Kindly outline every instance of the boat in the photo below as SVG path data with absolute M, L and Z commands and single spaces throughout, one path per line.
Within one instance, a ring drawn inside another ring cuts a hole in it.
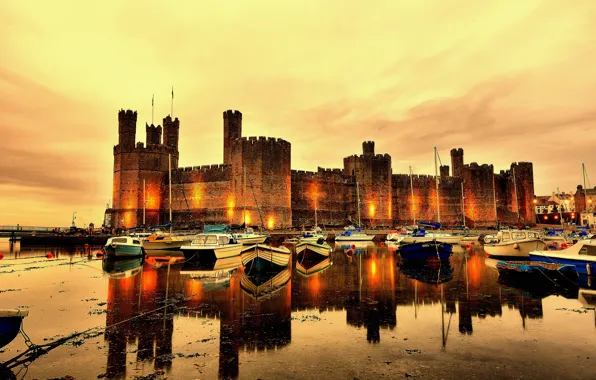
M 28 310 L 18 309 L 0 309 L 0 348 L 5 346 L 12 342 L 19 333 L 21 329 L 22 321 L 24 318 L 28 316 L 29 312 Z
M 320 227 L 316 226 L 311 230 L 303 230 L 297 238 L 297 241 L 305 241 L 316 242 L 321 243 L 326 241 L 327 240 L 327 236 Z
M 386 237 L 386 241 L 400 242 L 408 235 L 408 231 L 404 228 L 400 229 L 396 229 L 389 231 L 389 232 Z
M 285 268 L 277 271 L 262 272 L 258 271 L 250 271 L 248 268 L 243 274 L 240 283 L 241 289 L 251 296 L 257 299 L 261 299 L 265 297 L 269 297 L 283 288 L 291 279 L 291 273 L 289 268 Z
M 128 236 L 122 236 L 118 237 L 113 237 L 108 239 L 103 249 L 106 258 L 118 258 L 127 257 L 144 256 L 144 249 L 139 238 L 135 238 Z
M 529 253 L 529 256 L 532 261 L 539 261 L 544 262 L 575 265 L 577 273 L 582 274 L 586 274 L 591 276 L 596 275 L 596 240 L 593 239 L 579 240 L 577 243 L 567 248 L 555 251 L 550 250 L 534 250 Z
M 273 247 L 261 244 L 255 245 L 242 249 L 241 256 L 242 264 L 249 270 L 275 269 L 287 267 L 289 263 L 291 255 L 291 251 L 287 248 L 283 246 L 279 247 Z
M 236 256 L 223 259 L 219 259 L 214 262 L 209 263 L 198 261 L 186 262 L 181 269 L 179 273 L 184 276 L 188 276 L 191 280 L 195 280 L 200 282 L 206 290 L 216 290 L 228 287 L 230 280 L 242 265 L 242 262 L 240 256 Z
M 335 242 L 346 241 L 350 242 L 355 241 L 372 241 L 376 235 L 369 235 L 361 231 L 361 227 L 348 226 L 350 227 L 346 227 L 344 232 L 340 234 L 335 236 Z
M 542 238 L 548 247 L 557 248 L 561 247 L 563 245 L 570 244 L 571 240 L 566 237 L 563 229 L 551 229 L 546 232 Z
M 489 257 L 517 257 L 528 258 L 531 251 L 536 250 L 542 250 L 546 248 L 546 244 L 541 238 L 539 234 L 533 231 L 525 230 L 501 230 L 495 235 L 489 235 L 484 238 L 484 250 Z
M 359 185 L 357 181 L 356 183 L 358 211 L 358 228 L 351 226 L 346 227 L 344 232 L 340 234 L 335 236 L 335 241 L 372 241 L 376 235 L 367 235 L 366 233 L 361 231 L 361 221 L 360 208 Z
M 401 242 L 401 243 L 406 244 L 412 244 L 428 242 L 432 242 L 436 241 L 449 244 L 458 244 L 463 240 L 463 235 L 454 235 L 447 233 L 427 232 L 425 228 L 421 228 L 416 230 L 411 234 L 405 235 Z
M 265 242 L 269 237 L 269 236 L 262 234 L 258 234 L 254 232 L 253 228 L 247 227 L 243 233 L 235 233 L 233 234 L 237 242 L 244 245 L 261 244 Z
M 158 230 L 150 235 L 142 241 L 143 248 L 146 250 L 156 251 L 157 250 L 179 250 L 181 246 L 186 245 L 191 242 L 192 236 L 180 236 L 169 234 L 167 234 L 162 231 Z
M 103 271 L 109 274 L 111 278 L 125 278 L 132 277 L 136 275 L 142 271 L 142 267 L 144 260 L 144 256 L 139 257 L 116 260 L 104 257 L 102 261 L 102 267 Z
M 296 272 L 304 277 L 309 277 L 317 273 L 319 273 L 327 269 L 332 265 L 332 261 L 329 257 L 325 258 L 321 257 L 317 259 L 306 259 L 296 262 Z
M 321 256 L 324 257 L 328 257 L 333 250 L 331 246 L 326 243 L 321 244 L 308 241 L 303 241 L 295 245 L 296 256 L 313 257 Z
M 196 235 L 190 244 L 181 246 L 182 251 L 186 260 L 200 259 L 221 259 L 240 255 L 243 245 L 236 242 L 235 238 L 229 231 L 229 227 L 224 225 L 205 225 L 203 233 Z
M 405 244 L 399 247 L 398 251 L 401 257 L 405 259 L 418 259 L 437 258 L 443 260 L 449 259 L 452 254 L 453 246 L 447 243 L 436 241 L 430 242 L 422 242 L 407 244 Z
M 558 276 L 563 276 L 568 279 L 573 280 L 577 279 L 578 275 L 574 265 L 564 264 L 533 261 L 499 261 L 496 266 L 500 276 L 507 277 L 515 277 L 540 281 L 544 281 L 546 280 L 555 282 L 563 278 Z

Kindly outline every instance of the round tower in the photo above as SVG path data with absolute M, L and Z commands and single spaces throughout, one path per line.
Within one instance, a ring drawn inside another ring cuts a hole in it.
M 170 115 L 163 119 L 163 144 L 178 151 L 179 129 L 180 123 L 178 118 L 172 119 Z
M 161 144 L 162 128 L 161 126 L 154 126 L 153 124 L 149 125 L 146 122 L 146 141 L 147 145 L 157 145 Z
M 118 131 L 119 137 L 119 145 L 122 150 L 130 151 L 134 150 L 135 146 L 136 131 L 137 113 L 136 111 L 129 110 L 125 110 L 121 109 L 118 114 L 119 127 Z

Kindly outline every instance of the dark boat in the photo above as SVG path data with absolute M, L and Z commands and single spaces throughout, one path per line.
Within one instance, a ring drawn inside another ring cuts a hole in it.
M 578 279 L 578 274 L 574 265 L 555 263 L 550 263 L 535 261 L 499 261 L 496 266 L 500 276 L 507 277 L 518 277 L 530 281 L 549 281 L 553 282 L 564 281 L 568 279 L 572 281 Z
M 21 328 L 22 320 L 29 314 L 29 310 L 11 309 L 0 309 L 0 348 L 4 347 L 13 341 L 18 334 Z
M 452 254 L 452 247 L 450 244 L 436 241 L 432 242 L 421 242 L 401 245 L 398 250 L 402 258 L 407 259 L 418 259 L 437 258 L 441 260 L 448 260 Z

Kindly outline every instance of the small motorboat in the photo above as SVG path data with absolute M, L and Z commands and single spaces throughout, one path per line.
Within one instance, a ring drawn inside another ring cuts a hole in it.
M 103 248 L 106 258 L 112 258 L 135 257 L 144 255 L 144 249 L 141 242 L 140 238 L 136 238 L 128 236 L 122 236 L 118 237 L 110 237 Z
M 441 260 L 446 260 L 451 257 L 453 250 L 452 245 L 441 241 L 433 241 L 429 242 L 421 242 L 401 245 L 398 250 L 400 256 L 404 259 L 418 259 L 437 258 Z
M 183 245 L 189 244 L 192 238 L 191 236 L 182 236 L 167 234 L 161 231 L 157 231 L 150 235 L 142 241 L 143 248 L 146 250 L 178 250 Z
M 311 230 L 305 230 L 301 231 L 301 232 L 297 239 L 300 241 L 304 241 L 315 242 L 321 243 L 327 240 L 327 236 L 320 227 L 319 228 L 318 226 Z
M 28 310 L 16 309 L 0 309 L 0 348 L 4 347 L 13 341 L 20 331 L 23 319 L 28 316 L 29 312 Z
M 335 236 L 335 241 L 372 241 L 376 235 L 369 235 L 363 232 L 360 227 L 349 226 L 345 228 L 344 232 Z
M 575 265 L 577 273 L 582 274 L 586 274 L 592 276 L 596 275 L 596 240 L 592 239 L 586 239 L 584 240 L 580 240 L 575 244 L 567 248 L 555 251 L 550 250 L 535 250 L 530 252 L 529 256 L 532 261 L 537 261 L 550 263 L 567 264 Z
M 248 226 L 243 233 L 234 233 L 234 236 L 237 242 L 244 245 L 261 244 L 265 242 L 269 237 L 269 236 L 262 234 L 256 234 L 252 228 Z
M 288 266 L 292 252 L 287 248 L 283 246 L 279 247 L 273 247 L 261 244 L 258 244 L 253 246 L 245 248 L 241 252 L 241 257 L 243 265 L 249 270 L 256 270 L 280 268 L 280 269 Z
M 497 257 L 502 258 L 509 257 L 511 258 L 516 257 L 528 258 L 531 250 L 541 250 L 546 248 L 546 245 L 537 232 L 525 230 L 500 230 L 495 237 L 495 235 L 489 235 L 484 238 L 484 250 L 489 257 Z
M 198 259 L 208 258 L 222 259 L 240 255 L 243 245 L 236 242 L 231 234 L 199 234 L 195 236 L 190 245 L 185 245 L 181 247 L 182 252 L 187 260 Z
M 297 256 L 312 257 L 322 256 L 323 257 L 328 257 L 333 250 L 331 246 L 326 243 L 321 244 L 313 242 L 306 241 L 296 244 L 295 248 Z
M 402 229 L 389 231 L 389 232 L 386 237 L 386 241 L 390 241 L 399 243 L 400 242 L 407 236 L 409 232 L 407 229 L 403 228 Z

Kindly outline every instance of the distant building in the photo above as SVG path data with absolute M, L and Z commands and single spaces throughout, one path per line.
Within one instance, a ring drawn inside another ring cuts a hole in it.
M 560 224 L 562 219 L 564 223 L 575 223 L 578 216 L 575 205 L 575 198 L 574 194 L 562 192 L 557 194 L 553 192 L 551 196 L 536 196 L 533 201 L 537 220 L 537 223 L 548 224 Z
M 223 113 L 223 163 L 179 168 L 178 144 L 180 121 L 169 116 L 163 119 L 163 126 L 146 125 L 147 142 L 135 142 L 137 113 L 130 110 L 118 112 L 119 140 L 114 149 L 113 205 L 105 211 L 104 226 L 112 228 L 131 228 L 142 224 L 144 213 L 147 226 L 169 222 L 169 207 L 168 164 L 171 157 L 173 224 L 178 228 L 214 223 L 261 225 L 268 229 L 295 227 L 314 224 L 316 208 L 319 225 L 344 226 L 349 223 L 357 223 L 359 202 L 362 222 L 365 226 L 390 226 L 424 220 L 436 220 L 437 210 L 435 176 L 421 175 L 392 174 L 392 157 L 387 154 L 376 154 L 374 141 L 364 141 L 362 154 L 344 157 L 343 168 L 324 169 L 319 167 L 316 172 L 291 170 L 291 144 L 283 139 L 264 137 L 243 137 L 242 132 L 242 113 L 230 110 Z M 469 227 L 495 225 L 497 220 L 507 223 L 517 223 L 519 213 L 521 224 L 535 223 L 533 167 L 529 162 L 512 163 L 510 169 L 495 174 L 492 165 L 464 164 L 463 148 L 451 150 L 452 176 L 447 165 L 440 167 L 440 207 L 442 223 L 448 225 L 462 224 L 462 180 L 464 189 L 466 222 Z M 198 138 L 195 147 L 201 150 L 201 142 Z M 246 216 L 242 211 L 246 203 Z

